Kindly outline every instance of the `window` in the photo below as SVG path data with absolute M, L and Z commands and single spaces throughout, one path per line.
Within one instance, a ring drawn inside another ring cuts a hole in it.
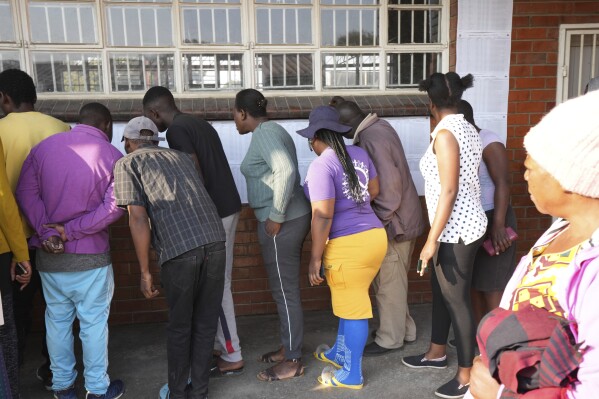
M 329 92 L 347 89 L 373 92 L 414 90 L 420 80 L 433 72 L 447 70 L 448 63 L 449 0 L 63 0 L 0 0 L 0 69 L 22 67 L 35 78 L 39 93 L 64 94 L 95 93 L 100 96 L 143 92 L 153 85 L 162 85 L 181 95 L 186 93 L 229 92 L 248 87 L 278 91 Z
M 584 25 L 563 25 L 560 27 L 559 52 L 559 66 L 558 70 L 557 101 L 559 103 L 578 96 L 584 93 L 586 86 L 591 79 L 595 77 L 599 77 L 599 24 L 586 24 Z

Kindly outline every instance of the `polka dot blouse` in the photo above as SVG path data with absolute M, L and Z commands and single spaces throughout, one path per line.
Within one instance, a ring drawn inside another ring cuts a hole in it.
M 430 224 L 433 222 L 440 196 L 441 188 L 437 158 L 433 151 L 434 141 L 439 130 L 449 130 L 458 141 L 460 152 L 460 169 L 458 194 L 450 217 L 438 241 L 449 243 L 458 243 L 460 238 L 467 244 L 474 242 L 485 234 L 487 223 L 487 219 L 481 204 L 481 192 L 478 174 L 478 170 L 482 157 L 482 144 L 478 133 L 474 127 L 466 121 L 462 114 L 453 114 L 445 117 L 440 121 L 431 135 L 432 141 L 420 162 L 420 169 L 425 181 L 425 194 Z

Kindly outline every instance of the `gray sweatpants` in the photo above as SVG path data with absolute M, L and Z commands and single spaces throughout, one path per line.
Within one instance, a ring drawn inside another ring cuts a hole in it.
M 285 349 L 285 359 L 301 358 L 303 338 L 303 311 L 301 305 L 299 277 L 301 252 L 304 240 L 310 228 L 311 215 L 307 214 L 298 218 L 284 222 L 277 236 L 273 237 L 268 236 L 265 230 L 265 222 L 258 222 L 258 234 L 265 266 L 269 279 L 269 285 L 274 299 L 276 303 L 280 322 L 280 330 L 281 342 Z

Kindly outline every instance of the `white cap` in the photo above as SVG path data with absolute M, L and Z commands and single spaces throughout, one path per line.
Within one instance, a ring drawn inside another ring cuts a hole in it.
M 138 140 L 159 141 L 164 141 L 164 137 L 159 137 L 159 133 L 158 129 L 154 123 L 149 118 L 142 116 L 131 119 L 127 124 L 124 129 L 123 133 L 123 137 L 122 142 L 125 138 Z M 150 130 L 153 134 L 152 136 L 142 135 L 140 134 L 142 130 Z

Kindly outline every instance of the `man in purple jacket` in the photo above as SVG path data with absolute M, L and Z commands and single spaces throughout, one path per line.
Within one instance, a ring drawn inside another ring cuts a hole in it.
M 17 200 L 26 218 L 36 233 L 29 240 L 30 247 L 38 248 L 36 256 L 47 306 L 46 313 L 47 340 L 53 378 L 54 397 L 58 399 L 77 399 L 74 384 L 77 376 L 72 327 L 75 316 L 79 319 L 83 352 L 86 398 L 120 398 L 124 391 L 124 384 L 118 380 L 110 381 L 107 371 L 108 361 L 108 316 L 114 288 L 113 273 L 110 256 L 108 226 L 125 213 L 116 206 L 113 190 L 113 166 L 123 155 L 110 143 L 112 136 L 112 120 L 109 110 L 99 103 L 91 103 L 82 107 L 79 114 L 80 124 L 70 131 L 51 136 L 33 148 L 24 162 L 16 192 Z

